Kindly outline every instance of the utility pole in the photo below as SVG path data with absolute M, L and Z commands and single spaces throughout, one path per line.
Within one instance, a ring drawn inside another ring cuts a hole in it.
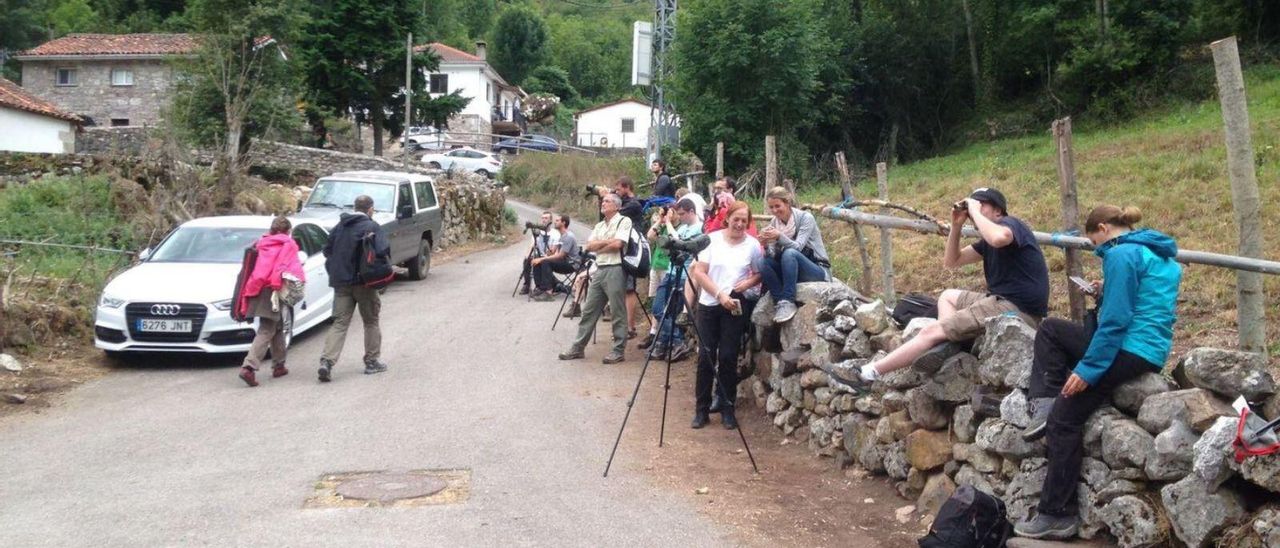
M 655 137 L 649 143 L 649 160 L 659 157 L 664 145 L 678 146 L 678 136 L 675 132 L 675 109 L 666 95 L 667 82 L 672 70 L 670 53 L 674 44 L 677 0 L 655 0 L 655 15 L 653 29 L 653 39 L 652 58 L 653 68 L 651 85 L 652 89 L 651 124 Z
M 412 63 L 413 45 L 412 32 L 407 35 L 406 46 L 405 94 L 405 110 L 404 123 L 402 132 L 404 141 L 404 145 L 402 146 L 403 164 L 405 171 L 408 171 L 410 154 L 408 146 L 409 128 L 411 124 L 412 78 Z

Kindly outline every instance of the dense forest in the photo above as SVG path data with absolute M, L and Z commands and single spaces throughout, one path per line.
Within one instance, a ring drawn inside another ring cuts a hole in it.
M 788 173 L 801 176 L 839 150 L 862 162 L 907 160 L 933 155 L 966 141 L 1041 131 L 1049 119 L 1070 113 L 1086 123 L 1109 123 L 1170 101 L 1211 95 L 1213 82 L 1205 44 L 1228 35 L 1239 37 L 1248 62 L 1273 62 L 1280 48 L 1280 3 L 1270 0 L 753 0 L 687 0 L 679 5 L 672 94 L 683 122 L 683 148 L 707 159 L 717 140 L 727 143 L 730 169 L 741 170 L 760 162 L 763 135 L 778 134 Z M 315 127 L 351 108 L 396 134 L 404 124 L 395 108 L 397 53 L 406 32 L 414 32 L 416 43 L 439 41 L 471 52 L 477 40 L 488 40 L 491 63 L 509 80 L 531 92 L 555 94 L 569 110 L 629 96 L 643 97 L 648 91 L 630 86 L 631 22 L 651 19 L 651 3 L 622 0 L 425 0 L 384 2 L 365 0 L 0 0 L 0 57 L 71 32 L 188 32 L 279 35 L 300 52 L 300 62 L 279 75 L 279 91 L 264 95 L 293 97 L 306 106 L 305 120 Z M 461 107 L 447 100 L 415 111 L 415 122 L 438 120 Z M 345 69 L 352 61 L 370 69 L 359 74 Z M 18 77 L 12 60 L 4 65 L 7 78 Z M 252 112 L 281 112 L 263 105 Z M 217 14 L 245 15 L 244 21 Z

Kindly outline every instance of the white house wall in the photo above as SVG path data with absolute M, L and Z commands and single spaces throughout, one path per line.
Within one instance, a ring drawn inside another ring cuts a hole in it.
M 585 147 L 636 148 L 647 148 L 650 125 L 650 107 L 637 102 L 627 102 L 579 114 L 576 125 L 577 145 Z M 621 121 L 626 118 L 635 119 L 635 132 L 623 134 Z
M 72 123 L 58 119 L 0 106 L 0 151 L 6 151 L 40 153 L 71 153 L 75 151 L 75 129 Z
M 491 84 L 484 75 L 479 65 L 463 66 L 447 66 L 442 64 L 441 69 L 438 73 L 448 75 L 448 90 L 451 94 L 454 90 L 460 90 L 460 96 L 472 99 L 460 114 L 481 116 L 488 121 L 492 109 L 491 94 L 486 96 L 487 84 Z M 433 99 L 441 94 L 432 94 Z

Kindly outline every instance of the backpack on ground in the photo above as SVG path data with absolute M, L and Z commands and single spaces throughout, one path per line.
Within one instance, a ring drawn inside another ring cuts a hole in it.
M 373 289 L 380 289 L 390 284 L 394 278 L 394 272 L 388 258 L 378 254 L 376 250 L 376 232 L 370 232 L 360 239 L 357 267 L 359 281 L 365 287 Z
M 235 284 L 232 300 L 231 317 L 235 322 L 247 322 L 252 320 L 247 309 L 247 303 L 242 298 L 245 285 L 251 276 L 258 258 L 258 251 L 255 245 L 251 245 L 244 250 L 241 262 L 241 266 Z
M 622 269 L 629 275 L 635 278 L 647 277 L 649 274 L 651 257 L 649 244 L 647 238 L 642 235 L 633 227 L 624 245 L 622 256 Z
M 911 293 L 899 298 L 890 315 L 900 327 L 904 327 L 913 319 L 921 317 L 937 318 L 938 313 L 937 300 L 927 295 L 918 293 Z
M 919 548 L 1003 548 L 1011 535 L 1012 527 L 1006 517 L 1006 507 L 1001 499 L 977 489 L 970 485 L 961 485 L 943 505 L 927 534 L 918 540 Z

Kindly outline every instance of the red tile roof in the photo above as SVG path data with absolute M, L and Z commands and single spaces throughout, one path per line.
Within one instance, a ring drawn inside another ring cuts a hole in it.
M 485 62 L 485 60 L 477 56 L 443 44 L 438 42 L 434 42 L 427 45 L 421 45 L 413 47 L 415 52 L 421 52 L 429 48 L 440 57 L 442 62 Z
M 44 56 L 97 55 L 174 55 L 191 54 L 197 49 L 195 36 L 188 34 L 147 34 L 70 34 L 44 43 L 32 49 L 21 52 L 17 56 L 39 57 Z
M 0 78 L 0 106 L 21 110 L 73 122 L 78 124 L 83 122 L 81 118 L 75 115 L 62 111 L 52 104 L 28 92 L 16 84 L 4 78 Z

